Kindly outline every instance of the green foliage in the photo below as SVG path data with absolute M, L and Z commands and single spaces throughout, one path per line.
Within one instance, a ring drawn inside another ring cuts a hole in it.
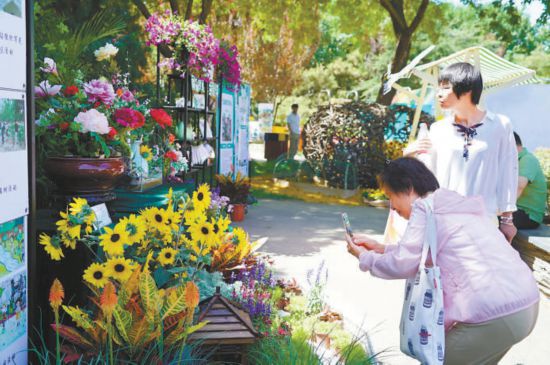
M 290 337 L 267 337 L 260 340 L 249 348 L 248 356 L 250 363 L 260 365 L 317 365 L 321 364 L 321 359 L 315 354 L 314 350 L 308 342 L 309 337 L 307 333 L 302 330 L 298 330 Z
M 85 78 L 103 73 L 105 64 L 96 61 L 93 52 L 107 42 L 113 43 L 119 50 L 116 60 L 124 75 L 152 95 L 153 89 L 151 85 L 147 85 L 148 72 L 146 68 L 150 63 L 151 48 L 144 45 L 142 25 L 139 23 L 140 15 L 136 8 L 127 1 L 123 0 L 98 0 L 82 1 L 60 0 L 42 0 L 34 5 L 35 23 L 35 56 L 36 62 L 41 62 L 46 57 L 50 57 L 56 61 L 59 67 L 67 69 L 66 78 L 71 79 L 77 76 L 79 70 Z
M 200 300 L 203 300 L 207 298 L 212 296 L 216 291 L 216 287 L 220 286 L 222 295 L 227 297 L 231 297 L 231 289 L 223 280 L 223 275 L 219 272 L 215 272 L 211 273 L 205 270 L 199 270 L 195 276 L 195 282 L 199 290 L 200 296 Z

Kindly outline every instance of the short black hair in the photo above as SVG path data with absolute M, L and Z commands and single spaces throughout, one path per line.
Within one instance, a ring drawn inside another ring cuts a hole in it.
M 480 71 L 471 64 L 464 62 L 458 62 L 460 63 L 455 63 L 448 66 L 442 70 L 438 78 L 438 83 L 440 84 L 448 82 L 452 85 L 453 92 L 459 97 L 471 91 L 471 99 L 474 104 L 479 104 L 483 87 L 482 77 Z
M 297 108 L 300 106 L 297 104 L 293 104 L 292 103 L 291 108 Z
M 517 146 L 522 146 L 522 142 L 520 136 L 515 132 L 513 132 L 515 140 Z
M 420 196 L 423 196 L 438 189 L 440 186 L 434 174 L 420 161 L 415 158 L 407 157 L 402 157 L 387 163 L 381 174 L 379 175 L 378 180 L 380 186 L 389 190 L 394 193 L 407 193 L 413 190 Z

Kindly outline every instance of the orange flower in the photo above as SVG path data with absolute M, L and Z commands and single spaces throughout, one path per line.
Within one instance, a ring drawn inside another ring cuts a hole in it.
M 63 301 L 64 297 L 64 289 L 60 281 L 56 278 L 54 280 L 50 289 L 49 297 L 49 301 L 52 308 L 57 311 L 58 309 L 61 305 Z
M 117 96 L 121 97 L 124 92 L 122 89 L 123 88 L 118 88 L 116 91 Z
M 169 139 L 170 144 L 173 144 L 175 140 L 175 135 L 170 133 L 168 137 Z
M 107 318 L 110 319 L 115 308 L 118 300 L 116 293 L 116 290 L 113 284 L 110 281 L 106 283 L 100 298 L 100 303 L 102 310 Z
M 188 281 L 186 285 L 185 290 L 185 297 L 186 303 L 188 308 L 194 308 L 198 305 L 200 297 L 198 287 L 192 281 Z M 193 310 L 190 311 L 193 312 Z

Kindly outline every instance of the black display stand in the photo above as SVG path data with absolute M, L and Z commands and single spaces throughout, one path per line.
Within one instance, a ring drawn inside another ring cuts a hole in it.
M 188 71 L 184 75 L 176 74 L 170 74 L 162 75 L 159 65 L 162 55 L 157 46 L 156 87 L 156 91 L 157 105 L 171 113 L 176 124 L 183 123 L 183 138 L 175 139 L 181 146 L 181 151 L 188 161 L 189 169 L 186 173 L 179 176 L 184 179 L 189 177 L 193 179 L 195 183 L 195 188 L 202 182 L 208 182 L 212 187 L 214 175 L 217 173 L 217 162 L 208 159 L 200 164 L 193 160 L 191 151 L 193 143 L 206 142 L 216 151 L 219 144 L 219 133 L 216 121 L 216 110 L 211 110 L 210 101 L 210 83 L 204 81 L 200 81 L 205 101 L 203 109 L 193 105 L 193 78 Z M 192 141 L 188 141 L 188 126 L 191 126 L 194 133 L 194 137 Z M 208 123 L 209 118 L 211 118 L 212 138 L 207 138 L 208 134 L 207 129 L 209 128 Z M 161 79 L 164 75 L 166 79 L 166 89 L 162 93 Z M 184 98 L 184 105 L 176 106 L 176 100 Z M 199 124 L 201 115 L 204 120 L 202 132 Z M 183 51 L 184 60 L 188 59 L 188 51 Z M 217 106 L 217 101 L 212 104 Z

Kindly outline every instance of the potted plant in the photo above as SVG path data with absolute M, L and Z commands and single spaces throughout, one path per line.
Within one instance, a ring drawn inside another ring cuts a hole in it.
M 66 80 L 52 59 L 46 58 L 41 68 L 43 80 L 35 89 L 35 95 L 38 114 L 36 132 L 39 152 L 46 174 L 59 187 L 63 194 L 87 196 L 89 199 L 110 193 L 126 169 L 123 157 L 133 157 L 130 146 L 135 141 L 143 141 L 144 136 L 151 134 L 155 125 L 160 123 L 152 117 L 146 103 L 140 103 L 129 89 L 123 85 L 115 85 L 103 79 L 84 80 Z
M 236 222 L 241 221 L 244 219 L 245 210 L 251 185 L 249 178 L 238 173 L 234 179 L 231 174 L 225 175 L 217 175 L 216 178 L 221 195 L 229 197 L 230 202 L 230 208 L 232 220 Z

